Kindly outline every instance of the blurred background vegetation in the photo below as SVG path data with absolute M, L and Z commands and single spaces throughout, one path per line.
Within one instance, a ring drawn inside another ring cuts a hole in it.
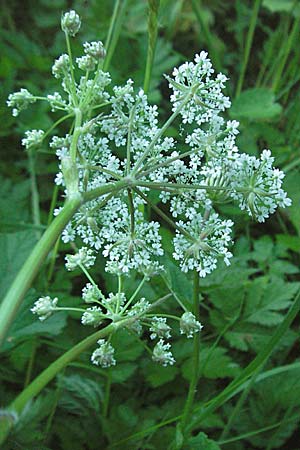
M 162 118 L 168 115 L 168 85 L 163 76 L 179 63 L 188 60 L 203 49 L 208 51 L 215 68 L 228 76 L 227 93 L 233 99 L 228 118 L 240 120 L 240 134 L 237 141 L 241 151 L 257 156 L 263 148 L 270 148 L 278 166 L 286 172 L 285 188 L 294 202 L 290 209 L 279 212 L 266 223 L 257 225 L 233 207 L 222 207 L 222 211 L 236 221 L 234 259 L 230 269 L 221 268 L 202 282 L 204 302 L 202 314 L 205 330 L 202 347 L 202 381 L 199 395 L 204 402 L 221 390 L 258 351 L 281 321 L 299 285 L 300 217 L 300 2 L 295 0 L 161 0 L 158 18 L 159 28 L 149 93 L 150 101 L 158 103 Z M 82 17 L 82 28 L 73 46 L 75 56 L 82 54 L 81 43 L 91 40 L 106 40 L 115 6 L 112 0 L 69 1 L 63 0 L 8 1 L 0 0 L 1 82 L 0 123 L 1 151 L 0 188 L 0 268 L 7 268 L 0 284 L 0 295 L 4 292 L 40 234 L 51 218 L 48 211 L 58 197 L 53 185 L 57 164 L 55 156 L 46 146 L 36 157 L 34 175 L 20 141 L 26 129 L 49 129 L 59 116 L 48 111 L 44 103 L 37 104 L 14 119 L 5 104 L 8 94 L 24 87 L 38 96 L 56 91 L 56 81 L 50 75 L 53 60 L 65 51 L 64 37 L 59 28 L 61 12 L 74 8 Z M 30 406 L 10 440 L 7 448 L 40 449 L 88 449 L 103 448 L 130 435 L 152 427 L 152 432 L 118 445 L 114 448 L 135 449 L 166 449 L 174 434 L 174 424 L 156 429 L 157 424 L 181 412 L 190 372 L 189 365 L 190 343 L 174 342 L 177 366 L 163 369 L 152 365 L 139 342 L 136 347 L 131 336 L 115 336 L 119 365 L 110 372 L 90 367 L 87 353 L 81 361 L 73 364 Z M 289 372 L 280 372 L 260 383 L 254 382 L 240 404 L 234 399 L 202 422 L 200 428 L 227 450 L 240 450 L 284 448 L 299 450 L 300 384 L 296 325 L 284 337 L 267 370 L 295 364 Z M 77 272 L 66 278 L 62 263 L 65 246 L 60 244 L 57 258 L 52 255 L 27 298 L 22 313 L 11 331 L 2 355 L 0 399 L 4 406 L 37 374 L 59 355 L 87 333 L 74 315 L 59 314 L 44 324 L 36 323 L 27 310 L 39 293 L 49 290 L 70 305 L 78 305 L 82 280 Z M 143 86 L 148 44 L 148 2 L 144 0 L 125 0 L 117 2 L 117 19 L 109 54 L 109 68 L 114 84 L 121 84 L 131 77 L 137 87 Z M 188 304 L 191 289 L 189 281 L 169 261 L 169 283 Z M 33 223 L 31 205 L 33 175 L 37 180 L 40 200 L 41 226 Z M 163 292 L 160 281 L 143 295 Z M 104 273 L 103 284 L 111 289 L 112 279 Z M 164 229 L 164 238 L 168 249 L 169 231 Z M 250 436 L 230 441 L 230 437 L 242 436 L 250 432 Z M 57 132 L 61 135 L 69 130 L 63 126 Z M 175 128 L 169 132 L 176 137 L 179 133 Z M 265 426 L 267 431 L 254 433 Z

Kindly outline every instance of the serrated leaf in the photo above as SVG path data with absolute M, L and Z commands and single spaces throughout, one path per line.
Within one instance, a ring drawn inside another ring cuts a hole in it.
M 234 118 L 241 119 L 251 119 L 255 120 L 262 119 L 270 119 L 280 114 L 282 110 L 281 104 L 275 102 L 275 96 L 271 90 L 266 88 L 252 88 L 246 90 L 241 93 L 239 97 L 232 102 L 232 106 L 230 112 L 230 116 Z

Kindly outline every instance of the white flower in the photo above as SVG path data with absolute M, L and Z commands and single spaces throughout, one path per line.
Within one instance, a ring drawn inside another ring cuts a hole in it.
M 86 309 L 81 318 L 81 323 L 84 325 L 91 325 L 95 327 L 99 326 L 102 322 L 104 317 L 104 315 L 101 308 L 99 307 L 94 306 Z
M 76 58 L 76 62 L 79 68 L 80 69 L 84 71 L 91 71 L 95 70 L 96 64 L 97 61 L 92 56 L 88 54 L 89 55 L 85 55 L 79 58 Z
M 106 54 L 103 44 L 101 41 L 95 41 L 91 42 L 86 42 L 83 44 L 85 53 L 93 57 L 98 60 L 104 59 Z
M 182 316 L 180 320 L 180 333 L 182 334 L 186 334 L 187 338 L 192 338 L 194 334 L 195 333 L 200 332 L 203 327 L 199 321 L 197 321 L 195 316 L 190 312 L 185 312 Z
M 26 138 L 23 138 L 22 141 L 22 145 L 26 147 L 26 149 L 39 147 L 43 140 L 44 134 L 45 134 L 43 130 L 29 130 L 25 132 Z
M 194 62 L 187 62 L 178 67 L 173 70 L 173 74 L 174 78 L 166 77 L 173 92 L 170 98 L 172 103 L 174 104 L 173 109 L 175 111 L 177 107 L 189 97 L 189 100 L 180 113 L 183 119 L 183 123 L 191 123 L 195 121 L 199 124 L 209 121 L 216 112 L 224 111 L 225 109 L 230 107 L 230 102 L 229 98 L 223 95 L 222 90 L 225 86 L 226 76 L 222 74 L 218 74 L 214 80 L 211 76 L 214 71 L 211 62 L 207 57 L 207 53 L 203 51 L 199 54 L 195 55 Z
M 104 298 L 103 294 L 97 286 L 90 284 L 92 283 L 87 283 L 85 287 L 82 290 L 82 297 L 86 304 L 87 303 L 93 303 L 99 300 Z
M 160 339 L 154 348 L 152 357 L 153 361 L 157 362 L 165 367 L 168 365 L 172 365 L 175 363 L 175 359 L 174 359 L 172 354 L 169 350 L 172 346 L 168 343 L 165 344 L 163 339 Z
M 34 103 L 36 102 L 36 98 L 26 89 L 22 88 L 19 92 L 17 92 L 10 94 L 8 98 L 7 103 L 8 106 L 13 108 L 12 113 L 13 116 L 18 116 L 19 112 L 25 109 L 30 105 L 28 104 Z
M 218 258 L 222 258 L 227 265 L 231 264 L 229 260 L 232 256 L 227 247 L 231 242 L 230 234 L 233 223 L 231 220 L 220 221 L 218 214 L 214 213 L 210 214 L 209 218 L 205 218 L 199 213 L 194 216 L 192 220 L 186 222 L 180 221 L 176 224 L 190 234 L 190 238 L 177 230 L 174 239 L 174 250 L 173 257 L 180 262 L 180 266 L 184 272 L 195 269 L 199 272 L 199 277 L 204 277 L 216 268 Z
M 56 79 L 63 77 L 64 77 L 69 74 L 70 70 L 70 59 L 68 55 L 63 53 L 60 57 L 55 60 L 53 65 L 52 68 L 52 73 Z
M 169 339 L 171 336 L 170 332 L 171 328 L 170 327 L 166 322 L 166 318 L 160 317 L 153 317 L 153 318 L 151 322 L 150 332 L 152 332 L 150 336 L 150 339 L 160 338 L 164 338 Z
M 77 33 L 79 30 L 81 25 L 81 21 L 79 16 L 74 10 L 70 10 L 70 11 L 66 13 L 62 16 L 61 23 L 62 30 L 67 34 L 74 37 Z
M 57 301 L 58 303 L 58 298 L 51 299 L 48 295 L 43 297 L 39 298 L 34 304 L 33 308 L 31 308 L 31 312 L 38 315 L 40 320 L 43 321 L 49 317 L 56 309 Z
M 100 366 L 103 368 L 106 368 L 112 366 L 116 364 L 116 361 L 114 357 L 114 349 L 110 343 L 105 341 L 104 339 L 101 339 L 97 342 L 99 346 L 93 353 L 91 357 L 91 360 L 93 364 Z
M 87 268 L 91 267 L 94 263 L 96 259 L 96 258 L 93 254 L 92 250 L 85 247 L 83 247 L 74 255 L 69 254 L 65 256 L 66 262 L 65 267 L 66 265 L 67 270 L 71 271 L 76 269 L 76 267 L 81 265 Z
M 283 172 L 273 167 L 274 158 L 271 155 L 270 150 L 264 150 L 259 158 L 245 154 L 236 154 L 234 162 L 235 166 L 235 170 L 233 174 L 232 185 L 233 188 L 231 196 L 238 201 L 241 209 L 246 209 L 251 216 L 260 222 L 264 222 L 266 218 L 268 218 L 270 214 L 274 213 L 278 206 L 283 207 L 290 206 L 291 202 L 286 193 L 282 188 L 282 184 L 284 176 Z

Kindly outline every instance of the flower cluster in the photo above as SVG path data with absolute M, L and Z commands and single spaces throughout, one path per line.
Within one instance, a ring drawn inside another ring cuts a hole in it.
M 147 96 L 142 89 L 135 89 L 131 78 L 122 86 L 107 87 L 111 84 L 111 75 L 103 70 L 106 53 L 101 41 L 84 42 L 81 56 L 73 61 L 70 49 L 70 36 L 76 36 L 81 26 L 80 16 L 73 10 L 62 15 L 61 26 L 65 34 L 68 52 L 57 58 L 52 67 L 52 75 L 61 82 L 62 89 L 45 97 L 35 96 L 25 89 L 10 95 L 7 103 L 12 109 L 14 116 L 39 99 L 47 101 L 52 111 L 63 111 L 65 115 L 51 129 L 63 120 L 73 119 L 70 135 L 53 137 L 49 147 L 57 154 L 59 167 L 55 181 L 63 190 L 67 200 L 80 199 L 80 206 L 62 233 L 64 243 L 75 241 L 74 247 L 82 246 L 75 255 L 66 255 L 66 268 L 70 271 L 80 268 L 90 281 L 83 289 L 82 298 L 86 309 L 80 309 L 82 324 L 98 327 L 107 321 L 116 325 L 124 321 L 125 327 L 141 334 L 145 324 L 148 328 L 151 340 L 158 339 L 153 351 L 153 360 L 165 366 L 175 361 L 170 350 L 171 329 L 167 321 L 168 315 L 149 314 L 152 304 L 142 297 L 138 299 L 136 293 L 129 298 L 122 290 L 121 278 L 135 270 L 144 275 L 143 282 L 162 270 L 163 247 L 160 232 L 161 220 L 174 230 L 173 255 L 183 272 L 197 271 L 200 277 L 205 277 L 216 268 L 219 259 L 230 265 L 233 221 L 222 217 L 215 211 L 219 204 L 232 201 L 261 223 L 279 208 L 289 206 L 291 202 L 282 188 L 284 174 L 273 166 L 274 160 L 269 150 L 263 150 L 259 158 L 238 152 L 236 141 L 239 123 L 235 120 L 227 121 L 221 115 L 230 105 L 230 100 L 224 93 L 226 75 L 216 74 L 206 52 L 197 53 L 192 62 L 186 62 L 173 70 L 172 76 L 166 76 L 172 91 L 170 98 L 172 112 L 164 124 L 160 124 L 157 105 L 149 105 Z M 119 289 L 117 293 L 103 294 L 87 270 L 94 265 L 97 251 L 105 258 L 107 271 L 119 277 Z M 92 362 L 103 367 L 115 365 L 114 352 L 111 342 L 100 339 L 92 357 Z M 57 300 L 47 296 L 39 299 L 31 310 L 43 321 L 57 309 Z M 190 338 L 203 327 L 191 312 L 185 312 L 180 319 L 180 333 Z M 27 149 L 36 148 L 49 133 L 41 130 L 27 131 L 22 143 Z M 177 140 L 167 135 L 167 129 L 177 121 L 181 122 Z M 85 73 L 77 77 L 76 66 Z M 58 208 L 54 214 L 61 214 Z

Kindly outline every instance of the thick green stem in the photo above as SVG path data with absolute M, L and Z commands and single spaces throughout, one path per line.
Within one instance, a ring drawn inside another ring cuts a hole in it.
M 38 242 L 30 255 L 19 272 L 7 294 L 3 300 L 0 307 L 0 347 L 11 324 L 22 301 L 22 300 L 39 270 L 42 264 L 59 236 L 82 202 L 82 197 L 79 195 L 72 199 L 68 200 L 59 215 L 54 220 Z
M 181 431 L 184 437 L 186 433 L 185 429 L 189 419 L 190 414 L 192 410 L 198 382 L 199 374 L 199 362 L 200 342 L 199 333 L 194 333 L 193 344 L 193 356 L 192 354 L 193 362 L 193 370 L 192 377 L 190 382 L 188 394 L 185 405 L 181 421 Z M 197 320 L 199 320 L 199 274 L 195 271 L 194 275 L 193 294 L 193 312 Z

